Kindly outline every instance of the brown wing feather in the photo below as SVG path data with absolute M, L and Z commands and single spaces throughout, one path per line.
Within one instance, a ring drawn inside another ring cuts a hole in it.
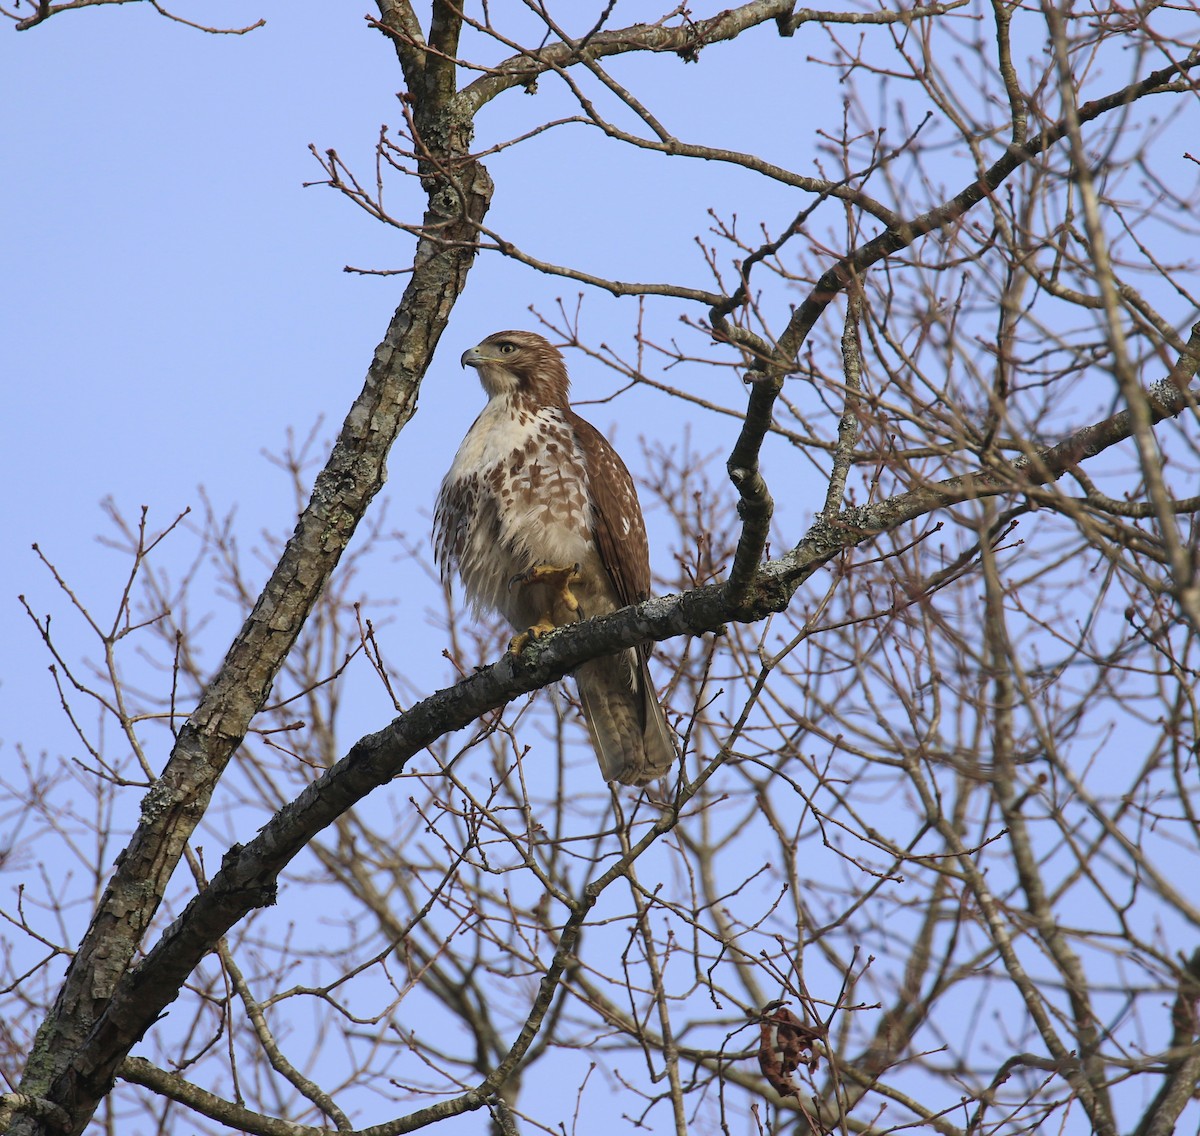
M 647 536 L 643 518 L 632 478 L 620 457 L 600 432 L 570 409 L 565 409 L 564 414 L 575 435 L 586 461 L 594 515 L 594 533 L 600 556 L 622 605 L 631 605 L 649 597 L 651 584 Z
M 647 664 L 648 644 L 639 644 L 623 655 L 589 661 L 575 672 L 585 717 L 604 778 L 639 787 L 668 774 L 677 759 L 670 729 L 657 699 Z M 631 605 L 649 597 L 651 583 L 647 535 L 633 480 L 618 454 L 595 428 L 566 407 L 564 413 L 585 459 L 593 510 L 593 533 L 599 555 L 620 604 Z

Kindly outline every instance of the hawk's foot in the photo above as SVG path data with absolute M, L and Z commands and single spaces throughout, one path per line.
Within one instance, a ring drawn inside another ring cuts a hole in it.
M 578 601 L 571 591 L 570 586 L 581 578 L 579 570 L 581 566 L 577 563 L 568 568 L 544 564 L 535 566 L 511 578 L 508 586 L 510 591 L 515 586 L 524 587 L 534 583 L 550 585 L 556 592 L 555 600 L 574 613 L 579 609 Z M 543 617 L 542 622 L 547 622 L 549 617 Z
M 521 654 L 530 643 L 554 630 L 556 625 L 552 622 L 548 616 L 543 616 L 538 623 L 511 638 L 508 650 L 510 654 L 517 655 Z

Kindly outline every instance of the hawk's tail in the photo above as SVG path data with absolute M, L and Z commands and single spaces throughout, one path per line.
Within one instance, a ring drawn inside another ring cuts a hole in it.
M 592 660 L 578 668 L 575 674 L 584 716 L 604 779 L 634 786 L 644 785 L 666 775 L 677 760 L 674 742 L 649 674 L 644 650 L 634 648 L 617 656 Z

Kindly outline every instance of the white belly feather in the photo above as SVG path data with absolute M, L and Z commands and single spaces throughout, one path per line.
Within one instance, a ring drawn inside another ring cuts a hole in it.
M 467 433 L 444 480 L 438 506 L 438 542 L 444 572 L 453 564 L 458 568 L 468 599 L 477 607 L 502 611 L 516 627 L 528 623 L 528 613 L 520 609 L 519 589 L 509 589 L 510 579 L 537 564 L 598 567 L 598 553 L 591 537 L 592 515 L 585 460 L 558 409 L 547 406 L 534 411 L 499 397 L 491 400 Z

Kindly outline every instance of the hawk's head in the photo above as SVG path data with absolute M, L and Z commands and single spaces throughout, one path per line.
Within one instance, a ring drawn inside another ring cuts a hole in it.
M 477 368 L 482 386 L 490 398 L 519 393 L 528 395 L 537 406 L 567 404 L 568 378 L 562 355 L 545 338 L 532 332 L 509 330 L 492 334 L 460 356 L 462 365 Z

